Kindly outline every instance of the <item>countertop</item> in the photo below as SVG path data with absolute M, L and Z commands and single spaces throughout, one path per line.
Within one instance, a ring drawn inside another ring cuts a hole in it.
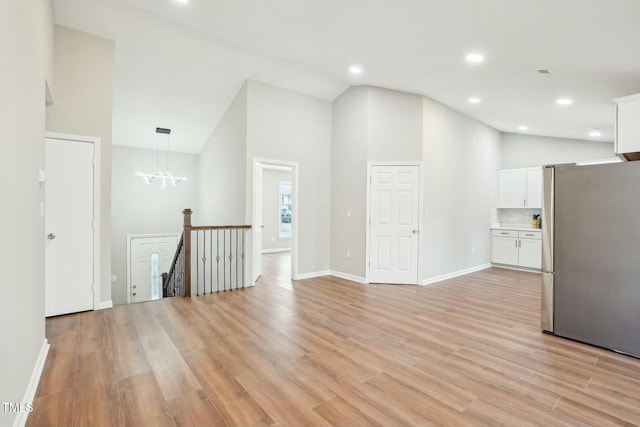
M 541 229 L 535 229 L 531 227 L 527 227 L 521 224 L 508 225 L 506 224 L 492 224 L 491 229 L 513 230 L 516 231 L 536 231 L 541 232 Z

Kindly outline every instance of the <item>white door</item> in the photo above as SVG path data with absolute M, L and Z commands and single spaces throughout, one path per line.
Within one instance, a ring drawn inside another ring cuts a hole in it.
M 419 206 L 419 186 L 420 174 L 418 166 L 371 166 L 370 204 L 370 283 L 418 284 Z
M 167 234 L 154 236 L 128 236 L 129 246 L 129 260 L 128 301 L 133 303 L 154 300 L 162 298 L 162 273 L 168 273 L 177 247 L 178 239 L 178 234 Z
M 93 310 L 94 274 L 94 232 L 93 227 L 94 211 L 94 175 L 93 171 L 94 151 L 94 143 L 47 138 L 45 145 L 46 178 L 45 197 L 45 316 L 52 316 L 89 310 Z
M 254 188 L 255 188 L 253 204 L 254 208 L 253 235 L 253 250 L 252 257 L 253 283 L 255 283 L 261 275 L 262 259 L 262 246 L 263 228 L 264 230 L 262 209 L 263 201 L 263 172 L 262 165 L 256 162 L 254 165 Z

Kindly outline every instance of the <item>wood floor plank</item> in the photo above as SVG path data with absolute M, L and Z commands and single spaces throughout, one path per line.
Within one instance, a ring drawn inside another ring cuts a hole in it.
M 640 360 L 540 332 L 539 324 L 541 279 L 539 274 L 492 268 L 428 286 L 365 285 L 328 276 L 299 281 L 287 280 L 287 254 L 264 255 L 267 264 L 257 286 L 240 291 L 215 293 L 187 299 L 173 298 L 47 319 L 45 328 L 51 346 L 27 426 L 111 425 L 116 426 L 192 426 L 199 425 L 242 426 L 434 426 L 517 425 L 563 426 L 640 425 Z
M 184 394 L 168 402 L 169 411 L 172 416 L 177 427 L 198 427 L 202 426 L 221 427 L 226 427 L 226 424 L 216 409 L 209 400 L 206 394 L 202 389 L 194 392 Z

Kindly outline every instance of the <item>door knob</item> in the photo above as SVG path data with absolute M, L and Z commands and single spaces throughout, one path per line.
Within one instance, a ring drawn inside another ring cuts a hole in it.
M 56 238 L 55 234 L 51 233 L 50 232 L 47 236 L 47 239 L 52 240 Z
M 419 231 L 417 229 L 413 229 L 412 232 L 414 234 L 418 234 Z

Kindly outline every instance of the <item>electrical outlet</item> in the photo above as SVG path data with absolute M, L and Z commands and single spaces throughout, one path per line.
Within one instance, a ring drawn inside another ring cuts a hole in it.
M 349 259 L 351 258 L 351 253 L 348 249 L 346 252 L 346 258 Z
M 351 217 L 351 210 L 346 210 L 346 217 L 349 218 Z
M 111 282 L 113 283 L 117 283 L 117 277 L 116 275 L 112 275 L 111 278 Z
M 471 249 L 471 253 L 474 254 L 475 254 L 475 249 L 473 246 Z

